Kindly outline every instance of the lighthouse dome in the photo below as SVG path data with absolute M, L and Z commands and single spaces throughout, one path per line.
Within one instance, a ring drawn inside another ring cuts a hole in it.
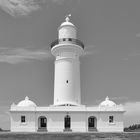
M 98 105 L 101 107 L 113 107 L 117 105 L 107 97 L 106 96 L 105 101 L 102 102 Z
M 67 20 L 61 24 L 60 27 L 65 26 L 74 26 L 75 28 L 75 25 L 69 21 L 69 20 L 68 16 L 65 20 Z
M 75 25 L 74 24 L 70 22 L 70 18 L 68 17 L 71 17 L 71 14 L 70 14 L 66 16 L 65 21 L 66 22 L 63 22 L 60 26 L 60 27 L 65 26 L 74 26 L 75 28 Z
M 20 101 L 17 105 L 17 106 L 22 107 L 36 107 L 36 104 L 32 101 L 29 99 L 30 98 L 26 96 L 24 100 Z
M 70 23 L 70 18 L 68 18 L 72 15 L 68 15 L 65 19 L 65 22 L 62 23 L 58 29 L 58 37 L 59 39 L 70 38 L 75 38 L 76 39 L 77 38 L 77 34 L 75 25 L 71 22 Z

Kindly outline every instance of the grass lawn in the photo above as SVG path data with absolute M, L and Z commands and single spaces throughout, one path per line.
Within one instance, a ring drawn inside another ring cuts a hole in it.
M 42 133 L 44 132 L 36 133 L 15 133 L 5 132 L 1 132 L 0 135 L 0 140 L 140 140 L 140 133 Z

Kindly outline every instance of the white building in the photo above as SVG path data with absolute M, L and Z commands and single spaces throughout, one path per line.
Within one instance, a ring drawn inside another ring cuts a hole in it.
M 32 101 L 27 97 L 25 97 L 25 100 L 21 101 L 17 104 L 12 104 L 10 109 L 11 127 L 11 132 L 35 132 L 39 131 L 58 132 L 72 131 L 73 132 L 86 132 L 90 131 L 107 132 L 122 132 L 124 127 L 123 124 L 123 116 L 124 110 L 122 105 L 116 105 L 112 100 L 111 102 L 107 96 L 105 100 L 98 105 L 99 106 L 89 107 L 81 104 L 81 99 L 80 76 L 80 63 L 79 58 L 84 52 L 84 47 L 83 43 L 79 40 L 77 40 L 77 34 L 76 27 L 69 21 L 69 17 L 66 17 L 66 21 L 62 23 L 58 30 L 58 39 L 51 44 L 51 51 L 55 58 L 55 62 L 54 97 L 54 104 L 47 107 L 39 107 Z

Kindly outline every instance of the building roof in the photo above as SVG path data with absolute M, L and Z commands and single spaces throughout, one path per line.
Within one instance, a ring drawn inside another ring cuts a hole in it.
M 59 112 L 66 112 L 64 113 L 69 112 L 97 112 L 95 113 L 100 112 L 123 112 L 121 113 L 125 112 L 123 106 L 121 105 L 117 105 L 114 107 L 106 107 L 108 108 L 104 107 L 94 106 L 89 107 L 82 105 L 80 106 L 48 106 L 40 107 L 42 106 L 32 107 L 23 107 L 15 106 L 11 106 L 10 111 L 13 112 L 19 111 L 24 112 L 28 112 L 32 111 L 37 112 L 56 112 L 54 113 Z
M 24 100 L 20 101 L 17 105 L 19 107 L 36 107 L 36 104 L 32 101 L 28 99 L 30 98 L 26 96 Z
M 99 106 L 108 107 L 113 107 L 117 105 L 112 101 L 110 100 L 108 96 L 105 98 L 105 101 L 102 101 L 99 105 Z

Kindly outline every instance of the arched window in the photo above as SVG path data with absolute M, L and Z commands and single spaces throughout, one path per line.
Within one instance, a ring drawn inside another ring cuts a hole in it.
M 71 119 L 69 115 L 66 115 L 64 119 L 64 129 L 66 130 L 70 130 L 71 126 Z
M 88 119 L 88 130 L 91 131 L 91 130 L 94 131 L 92 130 L 96 131 L 96 127 L 97 123 L 96 125 L 97 121 L 96 117 L 92 116 L 91 115 Z
M 44 131 L 45 130 L 46 132 L 47 128 L 47 118 L 44 116 L 40 116 L 38 119 L 38 130 L 40 131 Z

